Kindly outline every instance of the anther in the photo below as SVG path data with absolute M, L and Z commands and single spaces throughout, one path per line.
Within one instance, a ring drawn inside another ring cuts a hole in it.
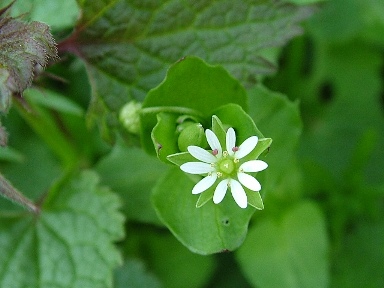
M 232 151 L 235 152 L 239 150 L 239 147 L 236 146 L 232 148 Z
M 212 153 L 215 157 L 218 153 L 218 149 L 214 149 L 212 152 Z
M 227 151 L 223 151 L 223 157 L 227 157 L 228 156 L 228 152 Z

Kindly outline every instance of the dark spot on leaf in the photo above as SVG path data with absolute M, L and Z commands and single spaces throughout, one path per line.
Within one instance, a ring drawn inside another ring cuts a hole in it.
M 222 220 L 223 225 L 228 226 L 230 225 L 230 220 L 227 218 L 226 218 Z
M 328 82 L 330 81 L 325 81 L 319 88 L 319 98 L 320 102 L 325 103 L 329 103 L 334 97 L 334 89 L 332 83 Z

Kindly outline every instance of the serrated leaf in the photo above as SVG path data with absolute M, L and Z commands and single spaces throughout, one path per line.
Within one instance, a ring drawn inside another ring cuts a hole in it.
M 302 31 L 296 23 L 306 18 L 312 13 L 312 8 L 288 5 L 280 1 L 255 0 L 239 1 L 224 0 L 216 1 L 203 0 L 198 2 L 190 0 L 186 1 L 171 0 L 158 2 L 159 1 L 99 0 L 97 1 L 79 1 L 83 14 L 73 35 L 59 46 L 64 50 L 73 51 L 86 60 L 93 89 L 94 100 L 91 109 L 92 113 L 99 113 L 96 119 L 103 121 L 102 128 L 107 123 L 108 115 L 113 116 L 129 100 L 133 98 L 140 100 L 152 88 L 160 83 L 168 66 L 186 55 L 196 55 L 214 64 L 222 64 L 233 75 L 245 84 L 255 83 L 255 74 L 269 73 L 274 70 L 270 63 L 260 57 L 265 47 L 282 46 L 288 40 Z M 104 136 L 111 138 L 111 132 L 107 129 Z M 111 126 L 117 125 L 118 121 L 110 121 Z
M 238 250 L 237 255 L 240 265 L 246 277 L 254 286 L 261 287 L 328 287 L 328 277 L 327 254 L 328 244 L 325 226 L 325 222 L 322 215 L 316 206 L 309 202 L 302 202 L 286 212 L 280 219 L 264 219 L 251 228 L 247 238 L 242 247 Z
M 242 244 L 247 232 L 248 223 L 255 210 L 252 206 L 245 209 L 240 209 L 232 198 L 229 192 L 219 206 L 212 201 L 199 208 L 196 208 L 197 195 L 192 195 L 191 191 L 195 183 L 188 178 L 178 167 L 174 167 L 158 182 L 154 189 L 152 197 L 154 206 L 159 217 L 181 243 L 193 252 L 205 255 L 215 253 L 226 251 L 232 251 L 238 248 Z
M 11 97 L 13 93 L 21 94 L 31 83 L 34 71 L 36 65 L 42 67 L 46 66 L 48 59 L 57 57 L 56 45 L 47 25 L 39 22 L 24 23 L 17 19 L 13 18 L 0 16 L 0 112 L 6 112 L 10 106 L 11 101 Z
M 121 239 L 123 235 L 123 217 L 117 210 L 120 206 L 118 198 L 107 189 L 98 187 L 98 178 L 94 172 L 84 172 L 58 190 L 51 190 L 56 193 L 42 208 L 41 214 L 36 217 L 28 214 L 20 214 L 16 216 L 2 216 L 0 223 L 0 248 L 2 252 L 0 256 L 0 287 L 7 287 L 101 287 L 112 287 L 113 270 L 121 261 L 120 255 L 112 242 Z

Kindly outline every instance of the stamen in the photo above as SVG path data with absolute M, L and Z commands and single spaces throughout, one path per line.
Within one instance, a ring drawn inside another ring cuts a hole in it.
M 239 163 L 240 160 L 236 158 L 234 158 L 233 162 L 234 160 L 234 163 Z
M 218 178 L 222 177 L 222 173 L 220 172 L 216 172 Z
M 236 146 L 232 148 L 232 151 L 235 152 L 239 150 L 239 147 Z
M 228 152 L 227 151 L 223 151 L 223 157 L 227 157 L 228 156 Z
M 215 157 L 218 153 L 218 149 L 214 149 L 212 152 L 212 153 Z

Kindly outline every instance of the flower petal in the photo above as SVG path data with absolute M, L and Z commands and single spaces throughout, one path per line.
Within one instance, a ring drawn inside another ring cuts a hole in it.
M 214 155 L 200 147 L 196 146 L 188 146 L 187 148 L 189 153 L 195 158 L 206 163 L 214 163 L 218 160 L 217 159 Z
M 194 174 L 203 174 L 216 171 L 215 170 L 214 167 L 213 168 L 210 164 L 199 162 L 189 162 L 182 164 L 180 167 L 181 170 L 187 173 Z
M 256 136 L 251 136 L 242 143 L 239 147 L 238 151 L 235 152 L 235 157 L 238 159 L 240 159 L 244 157 L 250 153 L 256 146 L 258 142 L 258 137 Z
M 229 128 L 226 133 L 226 148 L 229 155 L 233 155 L 235 151 L 231 150 L 235 147 L 236 143 L 236 136 L 235 132 L 233 128 Z
M 240 208 L 246 208 L 247 206 L 247 197 L 245 192 L 243 188 L 239 182 L 233 179 L 230 179 L 230 183 L 231 191 L 233 198 Z
M 206 135 L 207 141 L 210 146 L 212 150 L 217 150 L 218 152 L 218 154 L 216 156 L 217 158 L 221 158 L 222 154 L 222 148 L 220 143 L 217 137 L 214 133 L 214 132 L 209 129 L 206 129 L 205 133 Z
M 261 160 L 250 160 L 252 161 L 248 161 L 240 165 L 239 170 L 245 172 L 258 172 L 263 170 L 267 168 L 268 166 L 269 165 L 265 162 Z
M 222 180 L 217 186 L 215 190 L 213 198 L 213 202 L 216 204 L 220 203 L 223 199 L 226 193 L 228 186 L 228 180 L 226 179 L 224 180 Z
M 197 183 L 193 188 L 192 190 L 192 194 L 198 194 L 206 190 L 212 186 L 215 182 L 217 178 L 217 174 L 215 173 L 211 174 L 213 175 L 209 175 L 204 178 Z
M 253 191 L 259 191 L 261 190 L 261 186 L 259 182 L 253 177 L 247 174 L 239 172 L 237 175 L 240 182 L 240 183 L 249 189 Z

